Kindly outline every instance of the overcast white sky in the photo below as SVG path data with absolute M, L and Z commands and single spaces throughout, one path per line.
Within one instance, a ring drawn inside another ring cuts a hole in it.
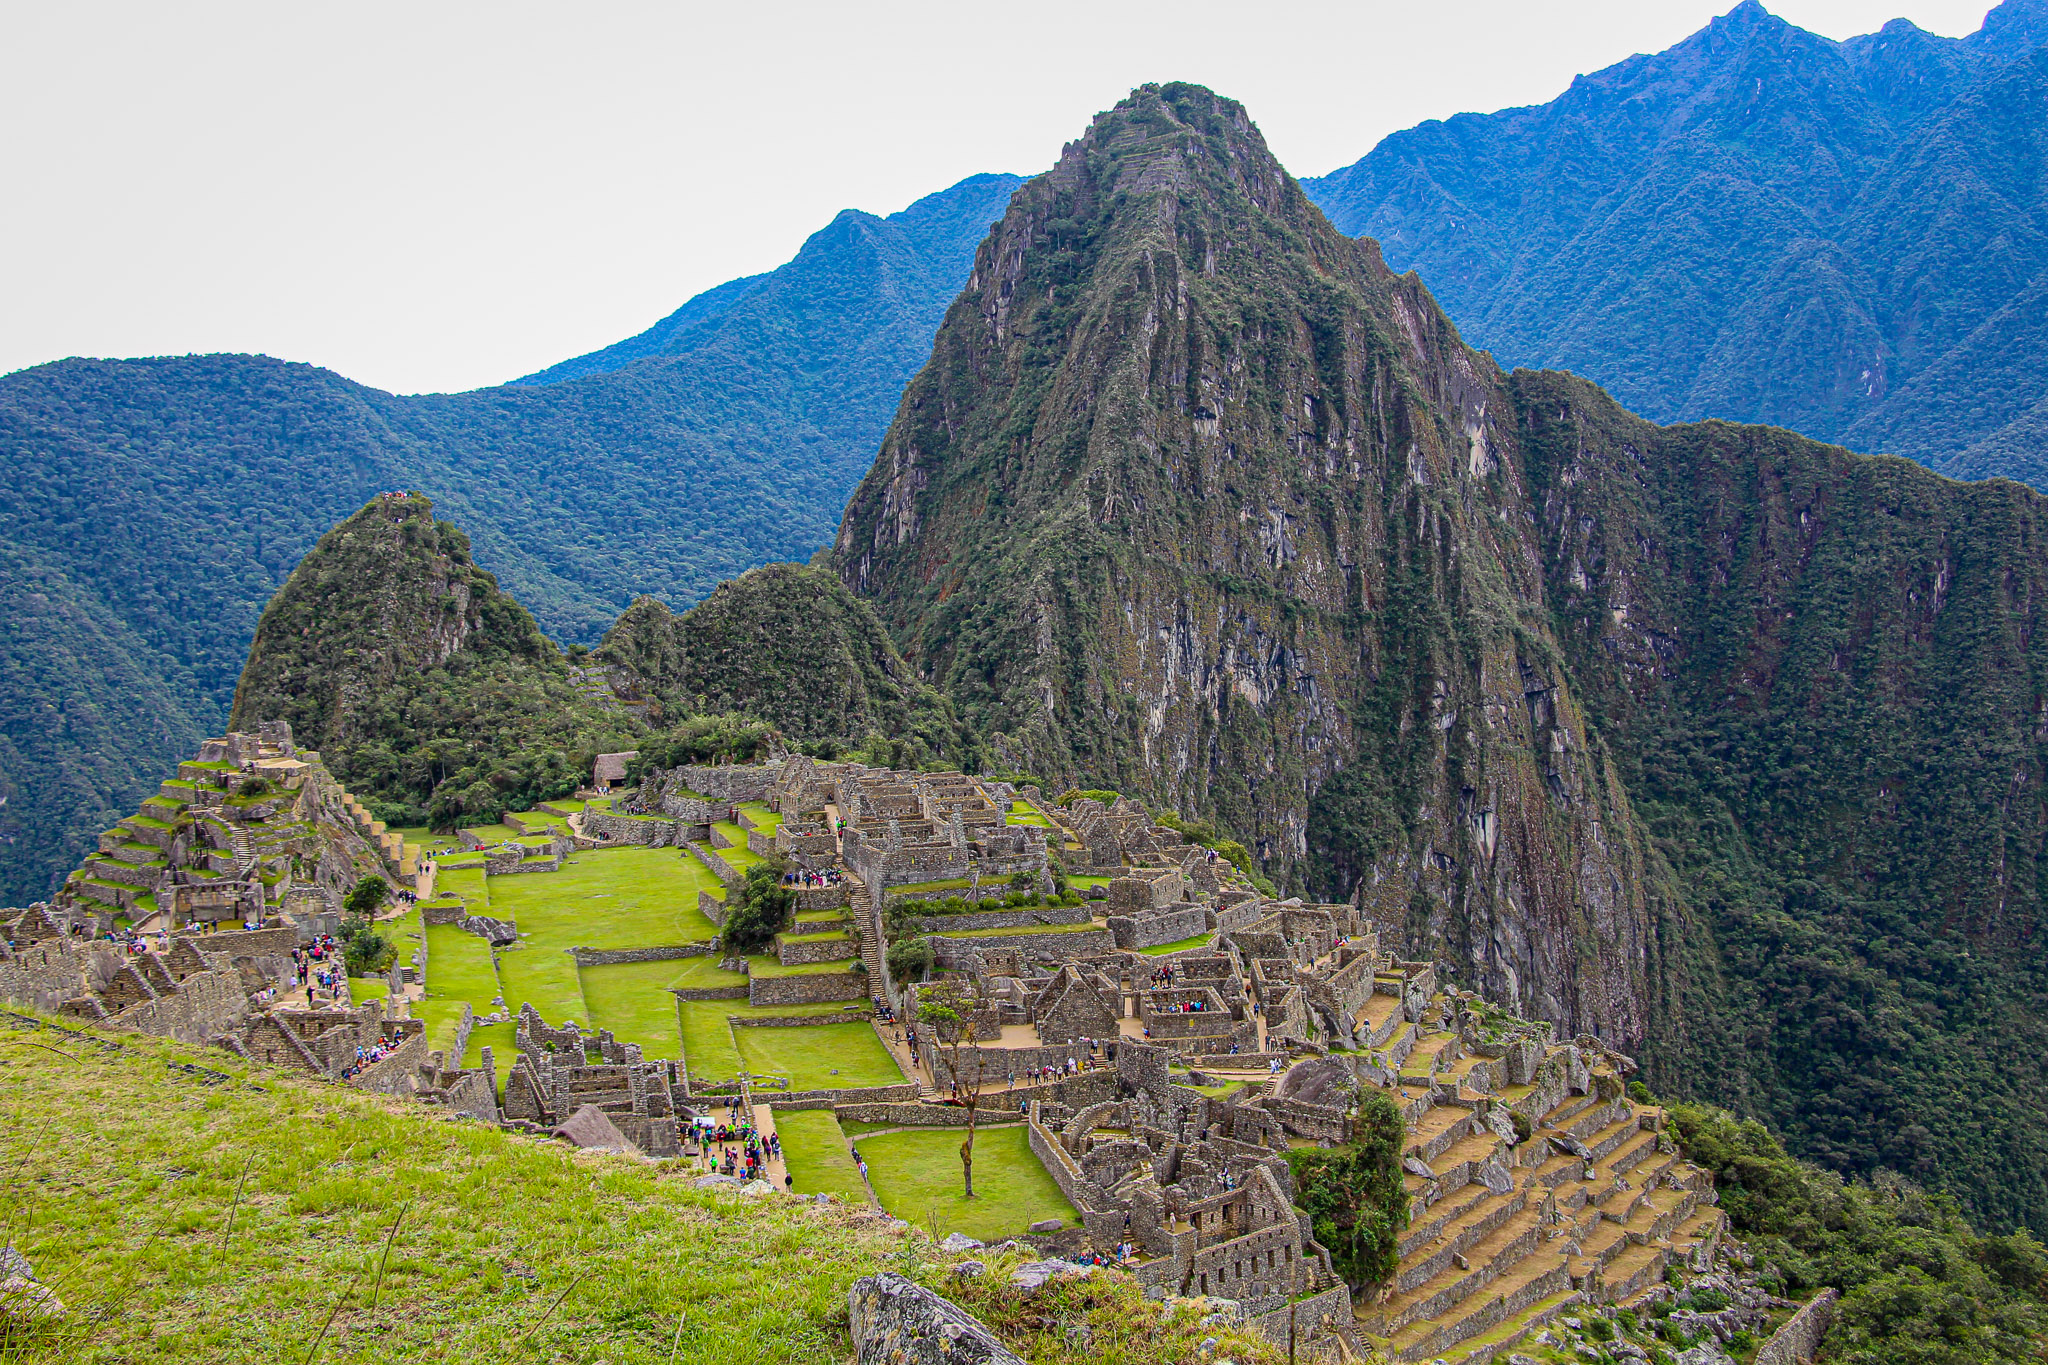
M 1680 40 L 1735 0 L 1417 0 L 954 3 L 606 4 L 450 3 L 48 3 L 0 2 L 0 262 L 0 373 L 61 357 L 253 351 L 326 365 L 356 380 L 407 393 L 493 384 L 632 334 L 710 284 L 775 267 L 844 206 L 885 214 L 976 171 L 1042 171 L 1099 110 L 1142 81 L 1195 80 L 1244 101 L 1290 171 L 1317 175 L 1359 158 L 1384 134 L 1432 117 L 1547 101 L 1579 74 Z M 1872 31 L 1899 14 L 1943 35 L 1975 30 L 1988 0 L 1777 0 L 1773 12 L 1831 38 Z

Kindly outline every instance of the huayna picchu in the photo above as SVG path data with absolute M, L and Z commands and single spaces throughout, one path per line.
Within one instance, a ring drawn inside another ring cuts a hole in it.
M 182 1045 L 171 1070 L 357 1131 L 371 1090 L 387 1123 L 309 1173 L 252 1138 L 201 1155 L 213 1204 L 166 1219 L 165 1245 L 217 1267 L 259 1163 L 252 1219 L 349 1208 L 358 1283 L 328 1285 L 289 1345 L 344 1359 L 432 1358 L 457 1322 L 533 1291 L 552 1236 L 582 1237 L 575 1198 L 511 1227 L 536 1147 L 650 1208 L 509 1328 L 461 1350 L 593 1360 L 828 1359 L 899 1363 L 1734 1362 L 2039 1360 L 2048 1280 L 2048 1100 L 2034 1015 L 2048 774 L 2041 497 L 1749 427 L 1652 427 L 1569 374 L 1506 373 L 1462 342 L 1421 283 L 1329 227 L 1233 101 L 1178 83 L 1136 89 L 1010 201 L 829 547 L 811 564 L 756 567 L 684 613 L 638 598 L 594 650 L 557 648 L 419 493 L 385 492 L 319 540 L 261 615 L 229 729 L 113 831 L 54 899 L 7 916 L 0 985 L 21 1029 L 66 1029 L 104 1079 L 152 1033 Z M 412 1231 L 407 1167 L 434 1118 L 458 1118 L 490 1225 L 449 1237 Z M 829 1246 L 735 1339 L 747 1254 L 686 1263 L 662 1240 L 725 1225 Z M 45 1174 L 37 1183 L 38 1252 L 95 1284 L 117 1256 L 81 1231 L 105 1213 Z M 67 1073 L 7 1056 L 0 1081 L 62 1109 Z M 274 1356 L 275 1341 L 238 1321 L 209 1337 L 224 1360 Z M 121 1294 L 163 1312 L 192 1296 L 148 1274 Z M 146 1338 L 111 1309 L 97 1339 L 113 1359 Z M 5 1287 L 44 1324 L 53 1292 Z

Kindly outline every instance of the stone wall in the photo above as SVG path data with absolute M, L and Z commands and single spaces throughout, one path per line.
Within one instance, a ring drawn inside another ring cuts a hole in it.
M 711 951 L 709 943 L 691 943 L 630 949 L 600 950 L 583 947 L 570 948 L 570 952 L 579 967 L 586 967 L 656 961 L 678 960 L 687 957 L 705 955 Z
M 707 891 L 701 890 L 698 894 L 698 908 L 714 925 L 722 929 L 726 911 L 726 902 L 712 895 Z
M 741 875 L 713 849 L 703 842 L 691 841 L 688 845 L 689 850 L 729 889 L 742 881 Z
M 1111 915 L 1106 922 L 1118 949 L 1132 951 L 1177 942 L 1205 932 L 1209 926 L 1209 911 L 1201 904 L 1189 904 L 1141 916 Z
M 1012 1048 L 964 1046 L 960 1051 L 962 1079 L 971 1083 L 976 1074 L 975 1054 L 980 1054 L 981 1084 L 1002 1079 L 1013 1072 L 1019 1076 L 1038 1067 L 1052 1065 L 1064 1069 L 1069 1058 L 1080 1060 L 1085 1065 L 1090 1050 L 1082 1043 L 1066 1043 L 1034 1047 Z M 919 1042 L 919 1059 L 930 1071 L 937 1085 L 948 1085 L 952 1078 L 952 1048 L 926 1040 Z
M 806 1027 L 834 1024 L 868 1022 L 872 1017 L 864 1008 L 823 1015 L 750 1017 L 729 1015 L 729 1023 L 736 1028 L 783 1028 Z
M 863 974 L 849 972 L 807 974 L 773 977 L 751 977 L 749 983 L 749 1002 L 755 1006 L 823 1003 L 863 999 L 869 996 L 869 979 Z
M 245 957 L 288 956 L 300 944 L 296 927 L 285 926 L 253 930 L 235 929 L 210 933 L 182 934 L 178 937 L 190 937 L 201 951 L 209 954 L 224 953 L 237 958 Z
M 1083 929 L 1061 933 L 1022 934 L 967 938 L 933 934 L 930 939 L 940 966 L 964 965 L 981 952 L 996 950 L 1026 956 L 1047 955 L 1063 961 L 1115 951 L 1115 938 L 1108 929 Z
M 1034 1117 L 1028 1120 L 1028 1146 L 1077 1210 L 1084 1214 L 1102 1211 L 1110 1202 L 1100 1185 L 1087 1178 L 1077 1161 L 1065 1149 L 1056 1136 Z
M 680 1000 L 696 1001 L 730 999 L 735 1000 L 749 999 L 749 986 L 743 984 L 723 987 L 673 988 L 670 993 Z
M 777 958 L 783 966 L 804 966 L 843 960 L 850 961 L 856 957 L 857 947 L 850 936 L 831 938 L 810 939 L 793 936 L 779 937 L 777 945 Z
M 232 1029 L 248 1012 L 248 991 L 238 972 L 210 971 L 192 974 L 179 983 L 175 992 L 137 1003 L 118 1013 L 111 1022 L 116 1026 L 190 1043 L 204 1043 Z
M 1802 1365 L 1815 1359 L 1822 1339 L 1833 1322 L 1838 1291 L 1829 1287 L 1821 1291 L 1775 1332 L 1754 1357 L 1755 1365 Z
M 921 931 L 929 933 L 963 932 L 969 930 L 999 928 L 1018 928 L 1036 925 L 1061 925 L 1084 924 L 1091 922 L 1091 911 L 1086 905 L 1078 906 L 1042 906 L 949 915 L 921 916 L 915 921 Z M 999 889 L 998 894 L 1008 894 L 1007 887 Z
M 760 765 L 685 765 L 675 771 L 685 786 L 717 801 L 730 802 L 764 800 L 771 786 L 781 774 L 783 764 L 779 761 Z
M 393 1096 L 409 1097 L 414 1091 L 413 1079 L 417 1067 L 428 1059 L 428 1039 L 423 1031 L 413 1035 L 387 1056 L 345 1081 L 351 1086 Z
M 1247 1325 L 1284 1350 L 1293 1339 L 1295 1358 L 1301 1361 L 1328 1362 L 1358 1359 L 1361 1352 L 1345 1353 L 1332 1338 L 1338 1335 L 1350 1337 L 1354 1311 L 1348 1287 L 1340 1284 L 1312 1296 L 1247 1319 Z
M 686 841 L 688 827 L 683 821 L 653 817 L 619 815 L 610 812 L 586 811 L 583 817 L 583 828 L 588 835 L 609 841 L 652 846 L 672 846 Z

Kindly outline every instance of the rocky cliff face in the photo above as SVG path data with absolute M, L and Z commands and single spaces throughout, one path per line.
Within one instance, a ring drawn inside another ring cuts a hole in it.
M 1241 107 L 1193 86 L 1137 90 L 1020 192 L 989 239 L 843 522 L 829 561 L 894 631 L 906 659 L 959 705 L 1000 764 L 1140 793 L 1228 823 L 1289 886 L 1364 901 L 1499 999 L 1646 1055 L 1653 1084 L 1740 1104 L 1783 1125 L 1807 1153 L 1848 1171 L 1888 1167 L 1953 1187 L 1994 1218 L 2048 1216 L 2037 997 L 2043 778 L 2042 499 L 2012 484 L 1956 485 L 1902 461 L 1863 459 L 1780 431 L 1715 423 L 1658 429 L 1570 376 L 1503 372 L 1463 344 L 1421 283 L 1331 227 L 1272 158 Z
M 1138 90 L 1020 192 L 989 241 L 843 522 L 832 561 L 896 631 L 906 656 L 968 711 L 999 760 L 1136 791 L 1224 820 L 1287 882 L 1331 896 L 1363 892 L 1416 941 L 1446 944 L 1494 989 L 1555 1020 L 1635 1046 L 1649 1033 L 1662 961 L 1686 935 L 1685 915 L 1661 904 L 1645 840 L 1600 742 L 1587 730 L 1547 618 L 1541 548 L 1509 391 L 1491 362 L 1464 347 L 1420 283 L 1391 275 L 1372 244 L 1338 235 L 1273 159 L 1242 107 L 1192 86 Z

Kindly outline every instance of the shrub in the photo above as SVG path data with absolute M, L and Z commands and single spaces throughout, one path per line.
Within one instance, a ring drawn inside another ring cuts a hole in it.
M 349 975 L 366 976 L 376 975 L 388 970 L 396 955 L 395 947 L 380 934 L 366 927 L 348 939 L 344 956 Z
M 1401 1177 L 1400 1153 L 1406 1129 L 1399 1109 L 1385 1095 L 1373 1092 L 1361 1099 L 1354 1126 L 1357 1142 L 1333 1149 L 1299 1149 L 1288 1153 L 1300 1207 L 1310 1215 L 1315 1239 L 1330 1251 L 1335 1268 L 1358 1293 L 1389 1282 L 1399 1262 L 1398 1236 L 1408 1223 L 1408 1200 Z
M 360 878 L 344 898 L 344 908 L 349 915 L 370 919 L 381 908 L 388 896 L 389 888 L 381 875 L 370 873 Z
M 929 936 L 920 936 L 891 943 L 886 956 L 886 962 L 892 978 L 899 983 L 920 978 L 934 963 L 934 953 Z
M 724 923 L 723 938 L 728 949 L 744 953 L 759 952 L 789 925 L 798 899 L 796 891 L 780 884 L 788 865 L 784 858 L 772 858 L 755 865 L 747 871 Z

